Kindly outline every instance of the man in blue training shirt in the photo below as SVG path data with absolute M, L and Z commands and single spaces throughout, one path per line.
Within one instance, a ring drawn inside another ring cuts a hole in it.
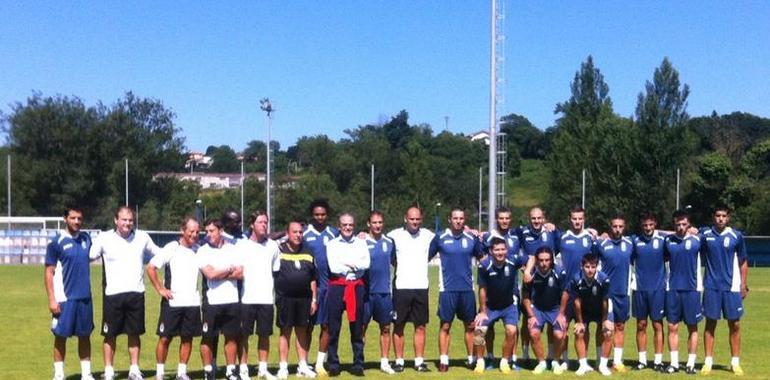
M 508 358 L 512 358 L 516 343 L 517 327 L 519 316 L 518 302 L 519 298 L 517 279 L 517 271 L 526 266 L 531 270 L 533 266 L 533 257 L 517 254 L 512 257 L 508 256 L 510 250 L 505 239 L 494 237 L 489 241 L 491 255 L 480 262 L 478 269 L 478 293 L 480 310 L 474 321 L 474 343 L 477 360 L 474 372 L 483 373 L 485 369 L 484 353 L 486 332 L 499 318 L 504 322 L 505 336 L 499 368 L 505 374 L 510 373 L 511 367 L 508 362 Z
M 81 380 L 93 380 L 90 365 L 90 356 L 91 352 L 90 335 L 94 328 L 90 280 L 90 264 L 89 251 L 91 247 L 91 239 L 88 233 L 80 231 L 84 215 L 78 207 L 67 207 L 64 216 L 66 228 L 53 237 L 47 248 L 44 277 L 49 309 L 52 315 L 51 329 L 54 335 L 54 380 L 64 380 L 64 361 L 66 353 L 66 338 L 74 336 L 78 336 L 78 349 L 81 362 Z M 67 299 L 57 299 L 54 288 L 54 274 L 57 264 L 61 262 L 64 295 Z
M 532 281 L 524 285 L 523 304 L 528 316 L 527 323 L 532 342 L 532 346 L 538 360 L 538 364 L 533 371 L 534 375 L 544 373 L 547 369 L 545 357 L 545 352 L 541 338 L 541 333 L 546 324 L 552 327 L 553 333 L 548 336 L 553 339 L 554 353 L 554 358 L 559 358 L 564 347 L 564 340 L 566 324 L 565 314 L 568 295 L 562 293 L 568 284 L 565 270 L 554 263 L 553 252 L 547 247 L 541 247 L 536 252 L 535 257 L 536 263 Z M 564 373 L 564 367 L 559 364 L 558 359 L 554 359 L 551 363 L 552 369 L 556 375 Z
M 689 374 L 695 374 L 695 363 L 698 338 L 697 324 L 703 318 L 701 301 L 702 279 L 700 272 L 701 263 L 700 256 L 700 240 L 698 236 L 687 234 L 690 227 L 689 217 L 686 212 L 680 210 L 673 214 L 675 233 L 666 237 L 665 242 L 665 257 L 669 265 L 669 272 L 666 297 L 666 317 L 668 321 L 668 338 L 671 363 L 666 369 L 666 373 L 676 373 L 679 369 L 678 348 L 679 344 L 678 325 L 683 320 L 687 326 L 688 332 L 688 357 L 685 372 Z
M 380 370 L 387 374 L 396 374 L 390 365 L 388 357 L 391 343 L 391 325 L 393 321 L 393 303 L 391 291 L 392 287 L 391 280 L 391 262 L 395 247 L 392 239 L 384 235 L 384 220 L 383 215 L 379 210 L 374 210 L 370 213 L 367 225 L 369 230 L 366 240 L 370 256 L 370 267 L 366 274 L 365 280 L 367 287 L 367 295 L 365 303 L 364 332 L 364 337 L 369 323 L 373 319 L 378 323 L 380 332 L 379 342 L 381 355 L 380 364 Z
M 500 207 L 495 210 L 496 228 L 490 231 L 484 232 L 481 237 L 481 241 L 484 253 L 490 257 L 492 256 L 491 247 L 491 240 L 497 237 L 502 239 L 506 242 L 508 249 L 507 257 L 510 259 L 520 255 L 521 249 L 521 245 L 515 228 L 511 228 L 511 210 L 506 207 Z M 486 344 L 486 362 L 488 365 L 494 361 L 493 351 L 495 335 L 494 325 L 487 329 L 485 340 Z M 512 363 L 516 362 L 515 349 L 511 357 Z M 514 337 L 514 348 L 516 345 L 516 340 L 517 336 Z
M 706 322 L 704 334 L 705 358 L 701 373 L 706 374 L 710 373 L 713 365 L 714 337 L 717 321 L 723 316 L 728 322 L 731 353 L 731 370 L 737 375 L 742 375 L 743 371 L 739 363 L 740 349 L 740 320 L 743 313 L 743 299 L 748 295 L 749 289 L 747 285 L 748 265 L 746 247 L 742 233 L 729 226 L 730 218 L 730 210 L 725 206 L 717 206 L 713 214 L 714 225 L 701 231 L 701 251 L 704 257 L 705 264 L 704 291 L 703 303 Z
M 610 225 L 610 238 L 599 241 L 596 247 L 602 266 L 601 270 L 610 278 L 610 298 L 613 320 L 615 324 L 614 343 L 613 368 L 618 372 L 628 371 L 622 362 L 624 337 L 624 326 L 629 317 L 630 298 L 629 293 L 631 256 L 633 247 L 631 239 L 623 235 L 625 228 L 625 217 L 618 214 L 611 218 Z
M 317 323 L 320 327 L 318 350 L 315 370 L 318 375 L 322 376 L 327 374 L 324 366 L 329 340 L 328 328 L 326 318 L 326 294 L 328 287 L 329 272 L 326 248 L 326 243 L 339 235 L 339 231 L 326 223 L 331 209 L 326 199 L 317 199 L 311 202 L 309 209 L 312 219 L 303 232 L 302 241 L 302 246 L 309 251 L 313 257 L 317 278 L 317 311 L 312 318 L 313 322 L 307 329 L 309 345 L 312 341 L 313 326 Z
M 609 313 L 609 293 L 610 279 L 603 273 L 598 271 L 599 257 L 594 253 L 590 253 L 582 257 L 582 271 L 571 279 L 569 287 L 564 292 L 569 292 L 574 303 L 575 319 L 575 345 L 579 361 L 579 367 L 575 375 L 582 376 L 594 370 L 587 362 L 587 349 L 590 336 L 588 329 L 590 322 L 596 322 L 596 342 L 599 364 L 599 370 L 602 375 L 608 376 L 612 373 L 607 366 L 608 358 L 612 345 L 612 334 L 614 330 L 611 313 Z
M 633 249 L 631 257 L 631 262 L 634 272 L 634 291 L 632 295 L 633 315 L 637 321 L 636 330 L 636 339 L 639 361 L 635 369 L 640 370 L 647 368 L 647 331 L 648 319 L 652 322 L 654 337 L 654 360 L 653 367 L 655 371 L 663 372 L 665 368 L 662 363 L 663 341 L 663 319 L 665 303 L 665 285 L 664 248 L 664 234 L 657 230 L 657 221 L 655 215 L 650 212 L 643 212 L 639 219 L 642 233 L 632 237 Z
M 480 242 L 472 235 L 464 231 L 465 227 L 465 214 L 463 210 L 458 208 L 453 208 L 450 213 L 449 223 L 450 227 L 441 234 L 436 234 L 430 245 L 428 261 L 440 253 L 439 292 L 439 305 L 437 314 L 440 320 L 439 343 L 440 362 L 439 367 L 439 372 L 447 372 L 449 364 L 449 356 L 450 328 L 455 315 L 463 322 L 465 330 L 465 340 L 469 363 L 473 362 L 472 350 L 473 346 L 473 324 L 476 314 L 475 297 L 473 291 L 472 268 L 472 257 L 480 258 L 483 254 Z

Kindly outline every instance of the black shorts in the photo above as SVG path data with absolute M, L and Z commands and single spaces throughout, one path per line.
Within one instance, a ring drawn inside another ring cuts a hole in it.
M 394 309 L 394 325 L 401 325 L 411 321 L 416 326 L 425 325 L 429 322 L 428 295 L 428 289 L 394 289 L 393 297 Z
M 240 303 L 228 303 L 230 304 L 210 305 L 203 306 L 203 318 L 202 335 L 205 337 L 217 337 L 220 333 L 228 337 L 240 336 Z
M 309 298 L 281 297 L 277 297 L 276 300 L 277 311 L 276 326 L 280 328 L 289 328 L 299 326 L 308 326 L 310 323 L 311 317 L 310 313 L 312 300 Z
M 129 292 L 112 295 L 104 295 L 103 300 L 102 335 L 108 337 L 113 337 L 121 334 L 134 335 L 142 335 L 145 331 L 145 298 L 143 292 Z
M 201 310 L 199 306 L 176 307 L 171 307 L 165 298 L 161 303 L 160 312 L 156 334 L 163 337 L 196 337 L 201 335 L 202 331 Z
M 241 335 L 246 337 L 255 333 L 259 336 L 264 337 L 271 336 L 272 334 L 274 315 L 274 308 L 272 304 L 241 304 Z

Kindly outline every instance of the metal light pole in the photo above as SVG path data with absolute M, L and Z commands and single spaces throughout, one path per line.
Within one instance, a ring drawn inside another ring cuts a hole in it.
M 242 219 L 244 216 L 244 194 L 245 190 L 244 177 L 244 164 L 242 160 L 241 162 L 241 172 L 240 185 L 241 189 L 240 200 L 240 213 Z
M 581 206 L 584 210 L 585 208 L 585 204 L 586 180 L 586 171 L 584 168 L 582 171 L 582 199 Z
M 496 133 L 497 125 L 496 100 L 497 60 L 496 50 L 497 48 L 497 0 L 491 0 L 491 17 L 490 21 L 491 27 L 491 36 L 490 73 L 489 126 L 489 168 L 488 191 L 488 228 L 490 231 L 495 228 L 494 211 L 496 208 L 496 191 L 497 187 L 496 180 L 497 174 L 496 157 L 497 153 L 496 142 L 497 138 Z
M 680 170 L 681 169 L 677 168 L 676 191 L 676 210 L 680 210 Z
M 271 102 L 269 98 L 264 98 L 260 100 L 260 108 L 267 113 L 267 132 L 266 155 L 266 212 L 268 217 L 267 232 L 270 233 L 271 229 L 272 214 L 271 205 L 271 193 L 272 189 L 271 174 L 271 146 L 270 142 L 271 138 L 272 112 L 274 111 Z
M 8 202 L 7 208 L 7 212 L 9 219 L 9 230 L 10 228 L 10 218 L 12 214 L 11 189 L 11 158 L 10 153 L 7 157 L 7 204 Z
M 372 211 L 375 209 L 374 202 L 374 194 L 375 190 L 374 185 L 374 181 L 375 169 L 374 164 L 371 164 L 371 176 L 370 174 L 371 180 L 371 186 L 370 190 L 371 194 L 370 198 L 370 211 Z
M 125 159 L 125 205 L 126 207 L 129 205 L 128 188 L 129 190 L 128 179 L 128 159 Z

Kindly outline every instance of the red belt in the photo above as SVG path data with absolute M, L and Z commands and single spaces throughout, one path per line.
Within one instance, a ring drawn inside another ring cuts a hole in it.
M 344 299 L 349 322 L 356 322 L 356 308 L 357 304 L 356 297 L 356 287 L 365 285 L 363 279 L 347 280 L 343 277 L 337 277 L 335 278 L 329 279 L 329 285 L 344 286 L 343 301 Z

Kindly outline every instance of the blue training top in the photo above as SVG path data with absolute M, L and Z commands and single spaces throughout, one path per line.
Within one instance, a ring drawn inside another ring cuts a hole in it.
M 605 273 L 610 279 L 610 295 L 629 295 L 630 269 L 632 246 L 631 238 L 626 237 L 622 237 L 616 240 L 610 239 L 603 240 L 595 246 L 601 262 L 601 271 Z
M 90 236 L 88 233 L 81 231 L 74 237 L 70 235 L 67 231 L 61 231 L 48 243 L 45 261 L 45 266 L 56 266 L 57 261 L 62 263 L 62 275 L 64 292 L 68 300 L 73 299 L 91 299 L 90 273 L 90 265 L 89 252 L 92 244 Z
M 339 231 L 335 227 L 328 226 L 320 232 L 315 229 L 312 224 L 309 224 L 303 233 L 303 247 L 310 252 L 313 257 L 316 268 L 317 284 L 318 288 L 325 290 L 328 284 L 329 272 L 328 262 L 326 248 L 326 243 L 339 235 Z
M 368 287 L 370 293 L 387 294 L 391 294 L 391 263 L 395 250 L 393 240 L 383 234 L 378 241 L 369 236 L 366 241 L 369 250 L 370 258 L 370 267 L 365 276 L 365 281 Z
M 666 285 L 664 255 L 664 238 L 658 231 L 654 231 L 650 237 L 643 234 L 632 237 L 633 246 L 633 250 L 631 258 L 631 262 L 634 268 L 637 291 L 647 291 L 664 290 Z
M 665 246 L 665 257 L 669 264 L 669 274 L 667 286 L 667 290 L 702 290 L 702 280 L 700 272 L 700 240 L 698 236 L 688 235 L 683 238 L 673 234 L 666 237 Z
M 473 236 L 466 232 L 461 232 L 458 236 L 453 235 L 450 229 L 446 229 L 441 235 L 436 234 L 430 244 L 428 261 L 430 260 L 438 253 L 440 253 L 441 269 L 439 273 L 439 291 L 473 291 L 472 268 L 472 257 L 480 258 L 483 254 L 480 242 Z
M 720 234 L 713 228 L 707 228 L 701 231 L 701 249 L 704 257 L 706 269 L 704 280 L 704 286 L 706 289 L 739 292 L 742 287 L 739 266 L 742 261 L 747 259 L 747 255 L 746 246 L 741 232 L 730 227 L 726 227 Z
M 495 263 L 494 259 L 489 257 L 482 260 L 478 268 L 478 286 L 486 289 L 486 306 L 492 310 L 501 310 L 513 304 L 518 295 L 517 274 L 519 269 L 523 267 L 527 264 L 528 258 L 526 255 L 516 255 L 512 258 L 507 258 L 502 266 L 498 267 Z

